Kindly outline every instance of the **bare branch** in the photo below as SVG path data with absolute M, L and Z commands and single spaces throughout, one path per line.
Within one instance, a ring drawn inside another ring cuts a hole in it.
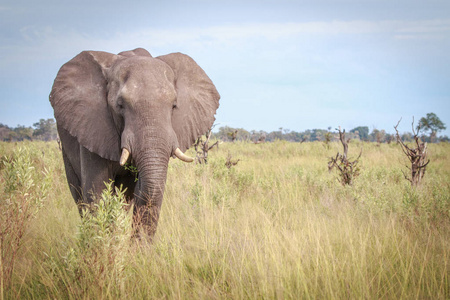
M 418 136 L 420 129 L 420 123 L 417 128 L 417 133 L 414 129 L 414 118 L 413 116 L 412 129 L 414 135 L 413 137 L 417 147 L 412 149 L 405 144 L 401 139 L 398 132 L 397 128 L 401 120 L 394 127 L 396 131 L 397 140 L 401 147 L 403 152 L 407 157 L 411 163 L 411 167 L 407 169 L 409 169 L 411 173 L 411 178 L 407 177 L 403 171 L 402 172 L 406 179 L 411 182 L 411 186 L 415 186 L 419 185 L 425 173 L 426 167 L 429 164 L 430 160 L 427 160 L 427 144 L 421 142 Z
M 209 141 L 212 134 L 212 130 L 211 129 L 206 132 L 205 136 L 206 140 L 204 142 L 203 140 L 203 136 L 200 136 L 197 140 L 194 145 L 195 150 L 197 154 L 196 157 L 196 163 L 198 163 L 203 164 L 201 163 L 207 164 L 208 155 L 208 151 L 212 149 L 215 145 L 218 149 L 219 141 L 217 141 L 211 146 L 209 146 Z
M 339 137 L 344 149 L 344 154 L 337 153 L 336 157 L 331 157 L 328 163 L 328 168 L 330 172 L 336 166 L 340 173 L 340 178 L 338 179 L 343 185 L 347 184 L 352 186 L 353 178 L 359 175 L 359 169 L 357 165 L 362 154 L 362 148 L 359 155 L 355 161 L 349 161 L 347 157 L 348 149 L 348 143 L 350 139 L 346 140 L 345 137 L 345 128 L 342 132 L 340 125 L 338 129 L 339 133 Z
M 228 152 L 227 161 L 226 159 L 225 166 L 229 169 L 233 166 L 237 165 L 237 163 L 241 160 L 239 159 L 233 161 L 230 152 Z
M 426 163 L 423 165 L 418 167 L 419 169 L 424 168 L 429 164 L 430 160 L 428 160 L 427 163 Z
M 401 171 L 404 176 L 405 179 L 412 183 L 412 180 L 405 174 L 403 170 Z
M 216 141 L 213 145 L 208 148 L 208 151 L 211 150 L 215 145 L 218 149 L 219 145 L 219 141 Z

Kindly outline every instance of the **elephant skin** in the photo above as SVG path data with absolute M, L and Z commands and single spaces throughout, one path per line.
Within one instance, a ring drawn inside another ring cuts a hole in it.
M 169 158 L 174 156 L 180 150 L 184 152 L 203 134 L 212 127 L 220 97 L 213 83 L 201 68 L 189 56 L 179 53 L 174 53 L 153 58 L 147 50 L 140 48 L 134 50 L 122 52 L 117 55 L 99 51 L 83 51 L 61 67 L 55 79 L 49 99 L 53 107 L 62 146 L 62 152 L 69 188 L 81 213 L 84 206 L 92 204 L 105 187 L 104 183 L 113 180 L 116 186 L 127 187 L 127 198 L 134 203 L 134 223 L 143 227 L 151 238 L 155 233 L 159 217 L 166 181 Z M 136 182 L 135 175 L 123 166 L 125 162 L 136 166 L 139 174 Z M 123 152 L 130 153 L 129 158 L 125 155 L 120 159 Z

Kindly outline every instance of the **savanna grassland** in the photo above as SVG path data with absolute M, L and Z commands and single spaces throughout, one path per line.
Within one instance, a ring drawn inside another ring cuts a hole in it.
M 342 148 L 339 144 L 277 142 L 263 144 L 225 143 L 210 152 L 208 165 L 185 164 L 175 159 L 170 162 L 166 188 L 158 231 L 152 245 L 132 238 L 131 222 L 120 193 L 103 192 L 96 216 L 90 215 L 81 220 L 67 185 L 61 154 L 56 142 L 0 143 L 0 178 L 1 272 L 0 285 L 1 299 L 301 299 L 450 299 L 450 144 L 429 144 L 430 163 L 421 186 L 413 190 L 404 176 L 406 160 L 398 145 L 350 142 L 349 157 L 357 157 L 361 148 L 360 173 L 352 186 L 343 186 L 338 182 L 335 170 L 328 172 L 327 161 Z M 230 169 L 224 166 L 228 154 L 241 161 Z

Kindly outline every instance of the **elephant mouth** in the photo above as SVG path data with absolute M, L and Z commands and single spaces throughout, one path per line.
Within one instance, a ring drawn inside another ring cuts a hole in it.
M 182 161 L 188 163 L 190 163 L 194 161 L 194 158 L 191 157 L 185 154 L 178 148 L 177 147 L 173 153 L 173 155 Z M 119 163 L 120 163 L 121 166 L 124 166 L 126 164 L 130 157 L 130 152 L 127 148 L 123 148 Z

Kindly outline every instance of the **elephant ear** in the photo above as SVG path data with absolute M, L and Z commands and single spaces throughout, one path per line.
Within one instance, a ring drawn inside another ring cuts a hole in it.
M 207 132 L 213 124 L 215 119 L 214 115 L 219 105 L 220 96 L 211 80 L 197 63 L 193 59 L 186 55 L 179 53 L 173 53 L 167 55 L 156 57 L 169 65 L 174 72 L 175 78 L 175 87 L 177 94 L 177 99 L 176 106 L 173 111 L 172 120 L 173 128 L 177 136 L 179 147 L 182 151 L 187 150 L 199 137 Z
M 120 56 L 104 52 L 94 51 L 84 51 L 62 66 L 55 79 L 50 96 L 50 102 L 54 109 L 55 118 L 58 126 L 62 127 L 75 137 L 82 146 L 106 159 L 119 161 L 120 155 L 120 136 L 117 130 L 107 104 L 107 81 L 105 77 L 105 70 L 111 66 Z

